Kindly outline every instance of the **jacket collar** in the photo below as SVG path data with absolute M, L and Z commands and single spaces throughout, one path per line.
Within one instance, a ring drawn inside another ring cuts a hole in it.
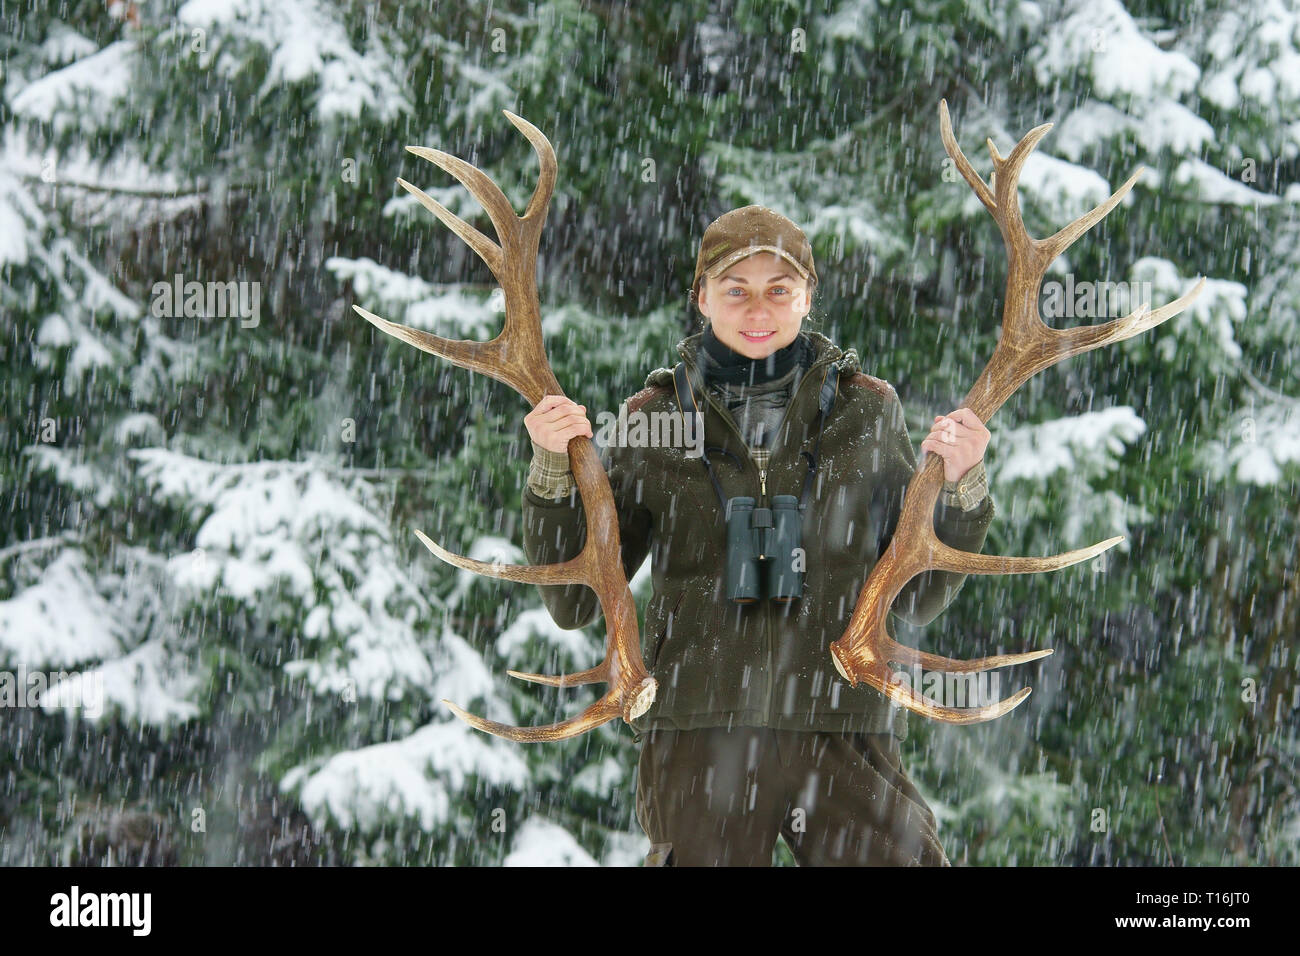
M 833 362 L 840 362 L 840 377 L 853 375 L 860 367 L 858 356 L 854 349 L 842 351 L 824 335 L 807 329 L 801 331 L 813 349 L 813 360 L 791 399 L 792 405 L 786 418 L 786 426 L 794 431 L 776 438 L 781 448 L 768 465 L 773 476 L 799 462 L 798 449 L 806 442 L 812 440 L 819 390 L 813 383 L 823 377 L 823 368 Z M 720 409 L 711 395 L 701 404 L 705 415 L 706 441 L 710 447 L 718 447 L 735 456 L 737 461 L 744 461 L 750 456 L 728 414 Z M 703 336 L 701 332 L 688 337 L 677 344 L 677 350 L 693 376 L 697 373 L 696 358 Z M 747 490 L 750 481 L 742 478 L 729 467 L 718 472 L 729 494 L 754 494 L 756 490 Z M 646 378 L 646 386 L 662 385 L 674 389 L 673 369 L 657 369 Z M 742 481 L 739 491 L 733 482 Z
M 800 333 L 808 342 L 812 349 L 813 359 L 809 370 L 816 369 L 827 363 L 840 361 L 840 376 L 852 375 L 861 369 L 858 353 L 853 347 L 843 352 L 827 337 L 811 329 L 803 329 Z M 698 354 L 703 336 L 702 331 L 677 342 L 676 350 L 693 372 L 698 370 Z M 645 386 L 672 386 L 672 368 L 659 368 L 647 375 Z

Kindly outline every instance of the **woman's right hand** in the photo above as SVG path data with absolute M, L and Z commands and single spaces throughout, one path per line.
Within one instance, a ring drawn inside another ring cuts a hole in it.
M 585 414 L 585 407 L 561 395 L 549 394 L 542 398 L 524 420 L 531 439 L 539 446 L 553 452 L 566 453 L 570 438 L 581 436 L 593 437 L 591 426 Z

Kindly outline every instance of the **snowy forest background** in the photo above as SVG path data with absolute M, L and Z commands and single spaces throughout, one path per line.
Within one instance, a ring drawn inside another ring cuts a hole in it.
M 537 178 L 536 158 L 501 108 L 533 121 L 556 145 L 560 176 L 541 245 L 541 302 L 551 361 L 570 398 L 610 412 L 698 326 L 686 300 L 699 234 L 715 215 L 747 202 L 772 205 L 808 231 L 823 280 L 810 322 L 898 388 L 918 444 L 932 415 L 955 408 L 996 344 L 1006 260 L 998 229 L 945 159 L 937 103 L 947 97 L 960 145 L 987 178 L 987 136 L 1005 153 L 1035 124 L 1055 122 L 1024 171 L 1020 194 L 1030 232 L 1046 237 L 1147 166 L 1130 197 L 1053 266 L 1055 279 L 1148 283 L 1159 306 L 1207 275 L 1207 289 L 1188 311 L 1134 340 L 1069 360 L 1033 379 L 993 418 L 986 464 L 999 510 L 985 552 L 1047 555 L 1123 533 L 1128 541 L 1094 562 L 1044 576 L 972 577 L 949 610 L 924 630 L 898 624 L 900 640 L 960 658 L 1053 646 L 1055 655 L 1001 673 L 1003 695 L 1028 683 L 1033 695 L 1004 719 L 962 728 L 912 718 L 903 761 L 939 818 L 945 848 L 956 865 L 1296 864 L 1300 851 L 1297 635 L 1300 630 L 1300 364 L 1300 2 L 1020 2 L 841 0 L 646 3 L 255 0 L 0 2 L 0 356 L 4 394 L 0 560 L 0 671 L 74 672 L 102 682 L 103 713 L 90 714 L 65 683 L 0 708 L 0 864 L 638 864 L 649 846 L 634 816 L 636 748 L 621 721 L 560 745 L 515 745 L 468 729 L 438 701 L 524 726 L 573 716 L 603 687 L 559 690 L 512 681 L 505 669 L 559 673 L 599 661 L 605 629 L 557 630 L 532 587 L 467 575 L 434 559 L 411 530 L 473 557 L 522 561 L 519 501 L 531 452 L 514 391 L 380 335 L 350 305 L 452 337 L 491 338 L 502 321 L 487 267 L 394 182 L 401 175 L 491 234 L 488 219 L 460 185 L 402 147 L 433 145 L 480 165 L 522 211 Z M 182 281 L 256 283 L 257 314 L 174 314 L 153 289 Z M 632 584 L 641 602 L 649 596 L 648 562 Z

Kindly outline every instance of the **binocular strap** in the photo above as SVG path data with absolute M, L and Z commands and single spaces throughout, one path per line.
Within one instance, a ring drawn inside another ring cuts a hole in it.
M 819 399 L 818 429 L 813 452 L 802 451 L 801 455 L 807 458 L 809 463 L 801 491 L 799 509 L 803 512 L 817 467 L 821 438 L 825 420 L 834 404 L 838 389 L 839 370 L 841 363 L 837 361 L 828 365 L 824 373 Z M 685 417 L 687 406 L 682 395 L 689 397 L 689 406 L 702 425 L 703 419 L 696 397 L 696 389 L 692 386 L 686 364 L 683 360 L 674 369 L 674 386 L 679 408 Z M 701 457 L 707 470 L 724 516 L 727 508 L 727 501 L 708 455 L 708 447 L 701 441 Z M 714 446 L 714 450 L 735 457 L 724 449 Z M 830 379 L 830 371 L 837 373 Z

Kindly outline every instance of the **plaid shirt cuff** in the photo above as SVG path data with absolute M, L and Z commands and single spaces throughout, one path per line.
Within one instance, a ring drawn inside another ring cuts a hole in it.
M 555 499 L 568 496 L 576 486 L 571 469 L 567 452 L 554 452 L 543 448 L 532 440 L 533 456 L 527 480 L 528 487 L 541 498 Z
M 982 460 L 973 466 L 956 481 L 944 481 L 940 497 L 945 505 L 958 507 L 963 511 L 971 511 L 978 507 L 988 495 L 987 477 Z

